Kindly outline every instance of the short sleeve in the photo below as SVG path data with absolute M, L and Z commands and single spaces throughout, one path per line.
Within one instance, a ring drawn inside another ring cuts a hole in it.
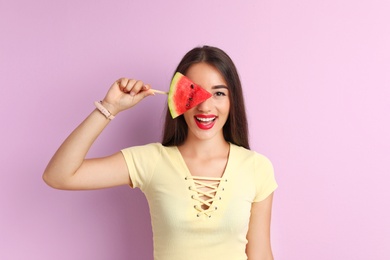
M 150 144 L 141 146 L 136 146 L 128 148 L 121 150 L 127 165 L 129 174 L 132 184 L 132 188 L 139 188 L 144 191 L 147 187 L 155 171 L 156 163 L 161 157 L 161 153 L 162 145 L 157 143 Z
M 258 202 L 263 200 L 267 198 L 278 186 L 275 179 L 273 166 L 270 160 L 264 156 L 257 154 L 255 164 L 255 175 L 254 177 L 256 185 L 256 194 L 253 202 Z

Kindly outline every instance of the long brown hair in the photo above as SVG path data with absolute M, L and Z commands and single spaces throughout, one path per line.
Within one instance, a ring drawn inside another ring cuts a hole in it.
M 201 47 L 197 47 L 189 51 L 183 58 L 174 72 L 179 72 L 185 75 L 191 65 L 202 62 L 208 63 L 216 68 L 221 74 L 225 80 L 229 91 L 230 107 L 229 116 L 223 128 L 223 132 L 225 140 L 232 143 L 249 149 L 248 130 L 248 126 L 241 83 L 236 67 L 230 57 L 222 50 L 218 48 L 209 46 L 205 46 Z M 188 131 L 188 127 L 182 115 L 173 119 L 172 118 L 168 109 L 166 109 L 166 113 L 164 130 L 162 144 L 165 146 L 177 146 L 183 144 L 187 137 Z

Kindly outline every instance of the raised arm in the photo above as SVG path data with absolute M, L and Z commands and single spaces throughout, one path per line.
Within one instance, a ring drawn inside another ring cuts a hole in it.
M 67 138 L 62 144 L 51 159 L 44 172 L 43 179 L 48 185 L 54 188 L 71 190 L 76 189 L 97 189 L 127 184 L 131 184 L 126 164 L 122 155 L 120 152 L 104 158 L 85 159 L 87 153 L 94 142 L 110 121 L 99 110 L 95 109 Z M 144 85 L 142 81 L 123 78 L 113 83 L 101 104 L 113 115 L 117 115 L 121 111 L 131 108 L 144 98 L 154 94 L 148 85 Z

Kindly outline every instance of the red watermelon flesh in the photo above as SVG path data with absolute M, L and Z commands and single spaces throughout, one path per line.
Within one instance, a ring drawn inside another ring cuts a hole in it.
M 207 91 L 200 86 L 194 83 L 188 78 L 179 72 L 176 72 L 172 80 L 168 96 L 168 105 L 172 118 L 175 118 L 186 112 L 188 110 L 203 102 L 213 95 Z

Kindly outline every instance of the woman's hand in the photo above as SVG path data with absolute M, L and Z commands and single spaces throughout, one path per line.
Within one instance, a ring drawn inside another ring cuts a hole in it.
M 103 106 L 108 110 L 109 110 L 111 114 L 115 115 L 124 110 L 131 108 L 139 102 L 146 97 L 154 94 L 149 85 L 145 84 L 139 80 L 125 78 L 121 78 L 113 83 L 102 102 Z

